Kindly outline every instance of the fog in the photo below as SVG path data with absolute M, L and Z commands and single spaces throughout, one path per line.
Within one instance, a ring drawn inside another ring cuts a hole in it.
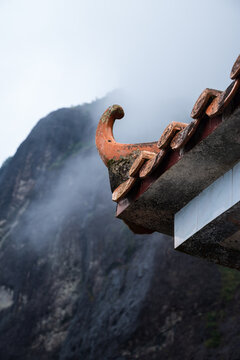
M 101 212 L 101 208 L 105 208 L 111 206 L 111 193 L 108 188 L 107 181 L 107 177 L 104 177 L 104 170 L 99 161 L 96 161 L 96 152 L 91 152 L 87 155 L 82 155 L 72 156 L 55 172 L 54 163 L 48 178 L 39 179 L 39 187 L 45 189 L 45 195 L 37 194 L 37 198 L 32 201 L 24 216 L 24 220 L 20 224 L 20 231 L 17 232 L 17 236 L 23 239 L 27 238 L 37 249 L 42 248 L 60 234 L 69 219 L 79 218 L 81 222 L 80 229 L 84 234 L 86 230 L 88 222 L 94 212 Z M 101 191 L 105 193 L 105 203 L 102 202 L 98 203 L 98 190 L 99 184 L 102 184 Z M 114 218 L 114 205 L 112 213 Z
M 153 357 L 157 354 L 183 354 L 183 358 L 194 356 L 194 350 L 204 358 L 206 354 L 233 354 L 239 339 L 237 325 L 238 307 L 233 305 L 239 280 L 228 272 L 223 276 L 217 269 L 183 254 L 173 252 L 173 239 L 157 233 L 145 236 L 132 234 L 120 219 L 115 219 L 116 204 L 112 202 L 107 169 L 98 155 L 94 143 L 94 134 L 98 119 L 107 106 L 117 103 L 123 106 L 126 116 L 115 124 L 114 133 L 117 140 L 123 142 L 140 142 L 157 140 L 168 123 L 175 120 L 189 122 L 191 109 L 202 90 L 207 87 L 225 89 L 230 82 L 229 76 L 232 65 L 239 53 L 239 1 L 153 0 L 100 0 L 40 0 L 0 0 L 1 81 L 0 86 L 0 130 L 1 142 L 0 163 L 14 152 L 40 118 L 59 108 L 86 103 L 109 94 L 104 100 L 74 109 L 80 113 L 64 117 L 59 111 L 44 119 L 24 143 L 13 161 L 7 162 L 0 172 L 2 208 L 0 223 L 0 289 L 4 310 L 0 326 L 1 335 L 0 352 L 9 358 L 88 358 Z M 132 352 L 125 352 L 125 342 Z M 118 356 L 115 350 L 119 346 L 120 351 Z M 188 337 L 186 344 L 181 339 Z
M 1 81 L 0 88 L 1 104 L 0 108 L 1 128 L 1 143 L 0 162 L 13 153 L 39 119 L 51 111 L 60 107 L 81 104 L 103 96 L 113 89 L 121 88 L 125 95 L 113 100 L 124 107 L 127 117 L 116 125 L 115 133 L 117 139 L 122 142 L 149 141 L 159 138 L 164 127 L 173 120 L 188 122 L 192 106 L 203 89 L 207 87 L 225 89 L 230 82 L 229 75 L 232 65 L 239 53 L 240 5 L 236 0 L 227 1 L 221 0 L 204 1 L 188 0 L 181 1 L 143 0 L 124 0 L 120 2 L 105 0 L 101 1 L 57 0 L 48 1 L 14 0 L 1 0 L 0 5 Z

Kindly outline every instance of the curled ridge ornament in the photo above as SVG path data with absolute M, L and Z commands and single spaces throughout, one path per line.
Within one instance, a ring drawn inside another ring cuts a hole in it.
M 124 117 L 124 112 L 121 106 L 117 105 L 112 105 L 105 111 L 100 120 L 96 132 L 96 146 L 98 150 L 100 156 L 102 160 L 107 167 L 108 161 L 113 160 L 118 160 L 122 157 L 128 156 L 135 151 L 148 151 L 158 153 L 159 151 L 157 146 L 157 142 L 144 143 L 130 144 L 119 143 L 115 141 L 113 134 L 113 126 L 116 119 L 120 119 Z

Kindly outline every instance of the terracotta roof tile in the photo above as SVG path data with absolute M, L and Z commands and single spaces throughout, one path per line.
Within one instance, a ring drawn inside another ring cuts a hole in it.
M 117 202 L 120 200 L 130 191 L 137 179 L 136 177 L 130 177 L 130 178 L 118 186 L 114 191 L 112 195 L 112 200 L 116 202 Z
M 220 91 L 213 89 L 206 88 L 200 95 L 195 104 L 192 110 L 191 115 L 192 118 L 196 119 L 203 116 L 208 104 L 210 103 L 208 102 L 214 99 L 214 98 L 220 94 L 221 94 L 221 91 Z
M 195 132 L 200 122 L 200 119 L 194 119 L 189 125 L 175 135 L 175 136 L 171 142 L 170 145 L 173 150 L 177 150 L 177 149 L 181 148 L 188 142 Z
M 167 148 L 173 138 L 177 132 L 185 128 L 188 124 L 179 122 L 172 122 L 166 127 L 157 144 L 158 148 L 162 149 Z
M 167 152 L 165 149 L 161 149 L 159 153 L 154 156 L 151 160 L 149 160 L 144 164 L 139 172 L 139 176 L 140 178 L 144 178 L 152 173 L 159 165 L 162 161 Z
M 184 152 L 188 152 L 215 130 L 222 121 L 222 114 L 230 103 L 236 107 L 239 105 L 240 94 L 239 90 L 240 84 L 240 54 L 233 66 L 230 77 L 234 80 L 225 91 L 221 91 L 207 88 L 201 94 L 197 100 L 190 115 L 195 119 L 189 124 L 178 122 L 173 122 L 168 125 L 161 136 L 158 142 L 133 144 L 120 144 L 115 141 L 112 130 L 115 119 L 122 118 L 124 114 L 123 109 L 118 105 L 114 105 L 108 108 L 100 119 L 96 134 L 96 144 L 100 155 L 105 164 L 108 165 L 109 160 L 117 161 L 122 158 L 132 156 L 133 161 L 127 175 L 129 178 L 117 187 L 113 192 L 112 201 L 121 202 L 128 197 L 130 192 L 136 194 L 130 196 L 128 204 L 137 199 L 143 192 L 147 190 L 152 183 L 168 169 L 178 162 L 184 154 Z M 237 97 L 237 103 L 233 100 Z
M 206 110 L 206 114 L 210 117 L 216 116 L 222 113 L 223 111 L 227 106 L 233 98 L 237 91 L 239 87 L 240 83 L 240 79 L 237 79 L 230 84 L 227 89 L 217 96 L 211 103 Z
M 129 171 L 129 175 L 133 177 L 137 175 L 138 175 L 138 173 L 145 161 L 153 158 L 156 154 L 152 152 L 146 151 L 142 151 L 135 161 L 133 163 Z

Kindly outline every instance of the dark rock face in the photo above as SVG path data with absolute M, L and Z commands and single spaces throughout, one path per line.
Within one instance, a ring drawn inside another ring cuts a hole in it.
M 148 236 L 134 236 L 122 222 L 114 218 L 114 207 L 112 203 L 107 170 L 101 163 L 94 146 L 94 135 L 97 119 L 104 109 L 104 102 L 98 101 L 90 105 L 55 111 L 39 122 L 14 156 L 0 169 L 0 359 L 9 360 L 57 359 L 66 360 L 101 360 L 114 359 L 118 360 L 139 359 L 143 360 L 162 359 L 227 359 L 236 360 L 240 358 L 239 335 L 240 325 L 240 273 L 208 263 L 172 250 L 172 240 L 159 234 Z

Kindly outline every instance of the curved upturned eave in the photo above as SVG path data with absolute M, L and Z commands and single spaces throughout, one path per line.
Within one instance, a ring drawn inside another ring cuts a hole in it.
M 110 160 L 118 160 L 122 157 L 128 156 L 135 151 L 142 151 L 144 150 L 154 152 L 158 154 L 159 150 L 157 146 L 157 142 L 143 143 L 129 144 L 119 143 L 115 141 L 113 134 L 113 126 L 116 119 L 120 119 L 124 116 L 124 112 L 121 106 L 117 105 L 111 106 L 105 111 L 100 120 L 96 132 L 96 146 L 101 157 L 103 161 L 106 166 Z

